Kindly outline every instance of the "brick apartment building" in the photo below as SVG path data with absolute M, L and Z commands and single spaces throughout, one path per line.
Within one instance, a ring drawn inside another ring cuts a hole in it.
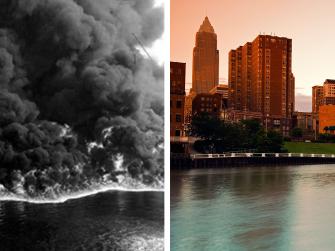
M 170 62 L 170 107 L 171 111 L 170 114 L 170 136 L 183 136 L 184 128 L 184 117 L 185 95 L 185 81 L 186 63 L 174 62 Z
M 244 46 L 240 46 L 235 50 L 229 51 L 229 99 L 228 105 L 230 109 L 238 111 L 262 113 L 263 119 L 263 123 L 267 123 L 269 128 L 280 131 L 285 135 L 288 135 L 291 128 L 291 121 L 295 103 L 294 95 L 295 81 L 292 71 L 292 61 L 291 57 L 292 51 L 292 40 L 287 38 L 267 35 L 260 35 L 252 42 L 247 42 Z

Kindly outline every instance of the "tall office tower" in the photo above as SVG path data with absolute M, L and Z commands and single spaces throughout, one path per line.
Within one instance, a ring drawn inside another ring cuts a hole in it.
M 287 38 L 267 35 L 258 35 L 254 41 L 250 43 L 246 43 L 243 47 L 239 47 L 235 50 L 231 50 L 229 54 L 229 79 L 230 97 L 229 104 L 231 109 L 238 110 L 242 110 L 262 113 L 264 118 L 266 118 L 266 122 L 271 128 L 282 131 L 286 135 L 288 134 L 290 127 L 292 113 L 294 110 L 294 75 L 292 74 L 291 63 L 292 40 Z
M 183 136 L 184 128 L 184 117 L 185 95 L 185 81 L 186 63 L 170 62 L 170 110 L 171 108 L 170 117 L 171 122 L 170 129 L 170 136 Z
M 318 113 L 319 111 L 319 107 L 322 103 L 323 91 L 323 86 L 313 86 L 312 89 L 312 112 L 314 113 Z
M 197 94 L 204 93 L 209 93 L 210 90 L 218 84 L 219 80 L 219 52 L 217 49 L 217 36 L 207 16 L 206 16 L 196 35 L 195 42 L 195 46 L 193 50 L 193 60 L 192 83 L 192 89 L 191 91 Z

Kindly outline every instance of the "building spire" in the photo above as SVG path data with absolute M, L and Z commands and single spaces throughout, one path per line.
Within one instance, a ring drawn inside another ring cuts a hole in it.
M 205 32 L 214 33 L 214 29 L 209 20 L 207 16 L 206 16 L 204 20 L 199 29 L 199 32 Z

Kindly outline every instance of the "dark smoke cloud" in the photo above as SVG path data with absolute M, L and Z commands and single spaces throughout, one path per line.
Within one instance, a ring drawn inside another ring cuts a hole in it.
M 152 0 L 0 0 L 0 184 L 12 191 L 29 194 L 33 196 L 42 194 L 53 195 L 66 191 L 79 189 L 93 182 L 108 179 L 118 181 L 118 175 L 130 176 L 135 179 L 148 184 L 157 183 L 163 180 L 163 69 L 154 62 L 141 56 L 137 49 L 139 45 L 136 37 L 147 47 L 162 35 L 163 27 L 163 8 L 154 8 Z M 115 160 L 123 156 L 123 169 L 117 168 Z

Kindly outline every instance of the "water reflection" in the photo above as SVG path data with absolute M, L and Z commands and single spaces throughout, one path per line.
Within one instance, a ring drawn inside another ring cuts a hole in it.
M 216 169 L 181 171 L 173 171 L 171 178 L 171 244 L 172 250 L 331 250 L 335 244 L 335 240 L 329 233 L 315 234 L 313 238 L 308 233 L 305 238 L 306 230 L 323 232 L 323 229 L 330 230 L 335 222 L 333 211 L 335 204 L 335 165 L 323 165 L 321 166 L 302 166 L 260 167 Z M 313 239 L 314 244 L 309 243 Z M 308 242 L 309 246 L 303 244 Z

